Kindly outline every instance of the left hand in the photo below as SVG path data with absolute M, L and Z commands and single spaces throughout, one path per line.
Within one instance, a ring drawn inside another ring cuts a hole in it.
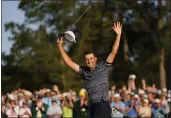
M 121 109 L 122 108 L 118 105 L 116 105 L 115 108 L 120 111 Z
M 115 22 L 113 28 L 112 26 L 113 30 L 117 33 L 115 34 L 119 34 L 120 35 L 122 31 L 122 24 L 119 22 Z

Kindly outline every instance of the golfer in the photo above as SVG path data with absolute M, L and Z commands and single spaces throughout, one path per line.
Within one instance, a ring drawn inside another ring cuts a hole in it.
M 108 76 L 112 69 L 112 64 L 115 58 L 118 51 L 118 46 L 119 48 L 121 34 L 122 30 L 122 25 L 119 23 L 121 22 L 116 22 L 112 28 L 116 33 L 117 34 L 116 39 L 114 43 L 111 51 L 108 56 L 106 60 L 101 62 L 97 64 L 97 58 L 95 54 L 92 51 L 85 53 L 84 58 L 85 56 L 85 60 L 86 66 L 81 66 L 72 61 L 65 51 L 62 44 L 63 44 L 63 38 L 58 39 L 57 42 L 57 46 L 66 64 L 71 68 L 77 72 L 83 77 L 85 84 L 86 88 L 88 92 L 90 104 L 90 118 L 110 118 L 111 114 L 111 109 L 108 98 Z

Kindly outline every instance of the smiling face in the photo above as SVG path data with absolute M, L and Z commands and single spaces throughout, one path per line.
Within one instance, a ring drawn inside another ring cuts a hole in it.
M 85 54 L 85 62 L 87 67 L 91 69 L 90 70 L 94 69 L 95 65 L 96 67 L 97 57 L 94 57 L 96 56 L 92 53 L 88 54 Z

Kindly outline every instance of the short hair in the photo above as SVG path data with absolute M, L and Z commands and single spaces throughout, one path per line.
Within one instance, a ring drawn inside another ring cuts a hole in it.
M 97 56 L 93 50 L 88 50 L 84 52 L 84 56 L 90 54 L 92 54 L 96 57 Z

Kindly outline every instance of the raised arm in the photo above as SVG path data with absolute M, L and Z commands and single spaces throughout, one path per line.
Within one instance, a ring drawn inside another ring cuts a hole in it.
M 71 68 L 77 72 L 79 72 L 79 65 L 73 62 L 69 56 L 68 56 L 63 47 L 63 37 L 61 37 L 61 38 L 57 40 L 57 46 L 62 56 L 62 57 L 67 65 Z
M 114 60 L 118 51 L 119 43 L 120 45 L 120 40 L 122 29 L 122 24 L 121 26 L 120 22 L 118 22 L 114 23 L 114 26 L 112 27 L 113 29 L 116 33 L 117 34 L 116 39 L 113 45 L 112 50 L 108 56 L 106 60 L 108 63 L 113 63 Z

